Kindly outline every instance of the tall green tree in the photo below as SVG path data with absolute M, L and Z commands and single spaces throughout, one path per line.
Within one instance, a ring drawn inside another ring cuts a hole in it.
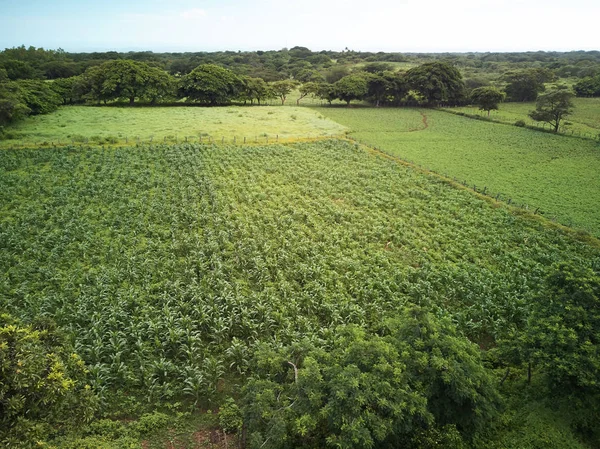
M 300 86 L 299 91 L 300 95 L 297 99 L 297 105 L 299 105 L 301 100 L 306 97 L 310 95 L 315 96 L 318 94 L 319 90 L 319 83 L 317 82 L 306 82 Z
M 159 99 L 166 97 L 170 92 L 171 87 L 169 75 L 162 70 L 144 63 L 130 60 L 115 60 L 103 64 L 100 68 L 100 77 L 101 85 L 100 90 L 105 98 L 112 100 L 121 99 L 127 99 L 133 105 L 136 99 L 145 99 L 155 102 Z
M 241 83 L 240 78 L 232 71 L 214 64 L 202 64 L 183 77 L 179 83 L 178 94 L 179 98 L 184 98 L 188 101 L 200 102 L 212 105 L 225 104 L 230 102 L 237 96 Z
M 495 415 L 498 397 L 491 378 L 482 365 L 478 347 L 456 333 L 454 326 L 447 320 L 440 321 L 420 308 L 409 308 L 399 318 L 388 321 L 378 334 L 370 334 L 355 326 L 347 326 L 336 329 L 335 337 L 321 348 L 307 342 L 278 350 L 266 346 L 257 352 L 255 372 L 260 374 L 250 379 L 244 390 L 244 417 L 251 434 L 249 440 L 252 448 L 395 448 L 399 447 L 426 448 L 425 441 L 435 434 L 446 448 L 458 448 L 485 427 Z
M 334 83 L 334 87 L 337 97 L 341 100 L 346 102 L 349 107 L 351 100 L 363 100 L 368 93 L 368 84 L 367 77 L 363 74 L 353 74 L 344 77 L 338 81 Z
M 574 95 L 568 88 L 563 86 L 550 90 L 543 94 L 539 95 L 536 102 L 536 109 L 528 114 L 533 120 L 540 121 L 550 124 L 553 128 L 554 132 L 558 132 L 559 128 L 565 117 L 572 113 L 574 105 L 572 100 Z
M 471 102 L 479 106 L 479 110 L 487 111 L 488 118 L 491 110 L 497 110 L 500 102 L 502 102 L 505 97 L 504 93 L 493 87 L 489 86 L 484 86 L 473 89 L 470 96 Z
M 277 81 L 270 83 L 269 87 L 274 96 L 278 97 L 283 105 L 286 100 L 288 95 L 297 87 L 298 83 L 293 80 L 280 80 L 282 81 Z
M 465 88 L 461 73 L 457 68 L 446 62 L 432 62 L 420 65 L 411 69 L 406 72 L 406 76 L 409 87 L 424 97 L 427 104 L 432 106 L 444 103 L 457 104 L 464 98 Z
M 600 75 L 593 77 L 587 77 L 580 80 L 573 86 L 574 91 L 578 97 L 600 97 Z
M 539 93 L 545 90 L 544 83 L 551 79 L 550 75 L 545 72 L 533 69 L 508 72 L 501 78 L 507 83 L 505 89 L 508 101 L 521 102 L 535 101 Z
M 532 303 L 532 311 L 525 330 L 518 341 L 522 349 L 522 361 L 529 361 L 545 372 L 554 387 L 559 391 L 567 391 L 599 395 L 600 400 L 600 343 L 600 275 L 589 269 L 583 269 L 567 263 L 558 264 L 547 280 L 546 292 Z

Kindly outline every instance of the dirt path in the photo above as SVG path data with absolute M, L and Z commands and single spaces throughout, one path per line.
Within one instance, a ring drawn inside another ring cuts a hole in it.
M 419 128 L 415 128 L 409 129 L 408 133 L 409 132 L 422 131 L 428 128 L 429 127 L 428 123 L 428 119 L 426 115 L 423 112 L 419 111 L 419 113 L 422 117 L 422 122 L 423 126 Z

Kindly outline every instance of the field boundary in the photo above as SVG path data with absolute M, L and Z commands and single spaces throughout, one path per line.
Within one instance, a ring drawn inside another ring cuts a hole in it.
M 333 139 L 344 139 L 345 135 L 341 134 L 337 134 L 325 136 L 316 136 L 308 134 L 306 136 L 288 137 L 282 137 L 277 134 L 273 135 L 267 135 L 263 133 L 251 137 L 243 136 L 223 136 L 216 138 L 212 136 L 204 137 L 200 136 L 196 137 L 185 136 L 181 139 L 177 137 L 157 139 L 150 138 L 143 139 L 136 136 L 131 139 L 127 137 L 122 140 L 103 142 L 98 142 L 91 139 L 78 140 L 76 139 L 65 139 L 65 141 L 45 141 L 37 143 L 16 143 L 8 145 L 2 145 L 0 142 L 0 150 L 38 149 L 66 147 L 94 148 L 111 147 L 132 147 L 160 145 L 200 144 L 227 145 L 258 145 L 281 144 L 301 142 L 309 142 Z

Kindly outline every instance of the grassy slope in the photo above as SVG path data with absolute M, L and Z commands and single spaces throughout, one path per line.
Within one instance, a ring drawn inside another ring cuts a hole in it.
M 344 133 L 344 127 L 322 117 L 320 113 L 306 108 L 288 107 L 205 107 L 104 107 L 74 106 L 60 108 L 57 112 L 48 115 L 32 117 L 15 125 L 11 130 L 19 134 L 19 139 L 15 140 L 0 141 L 0 146 L 6 147 L 16 144 L 38 144 L 42 142 L 66 143 L 72 140 L 81 141 L 85 138 L 95 140 L 94 137 L 107 138 L 113 137 L 120 143 L 125 143 L 126 136 L 130 143 L 138 137 L 146 142 L 153 136 L 154 142 L 175 139 L 182 141 L 185 137 L 197 141 L 200 135 L 220 140 L 224 136 L 230 143 L 233 137 L 253 139 L 266 134 L 270 137 L 290 138 L 340 135 Z
M 504 199 L 510 198 L 520 205 L 524 203 L 531 208 L 539 208 L 548 217 L 554 217 L 562 223 L 600 235 L 600 210 L 597 206 L 600 195 L 600 144 L 589 140 L 553 135 L 506 125 L 478 121 L 438 111 L 411 109 L 319 108 L 322 113 L 351 129 L 353 137 L 381 148 L 402 158 L 407 159 L 481 188 L 486 187 L 494 193 L 501 193 Z M 427 129 L 422 122 L 419 131 L 409 132 L 418 129 L 424 113 L 427 117 Z
M 571 123 L 567 128 L 567 133 L 573 132 L 593 136 L 597 136 L 600 132 L 600 98 L 574 98 L 574 113 L 565 120 Z M 535 109 L 535 102 L 527 103 L 501 103 L 498 111 L 491 111 L 490 115 L 490 119 L 512 124 L 518 120 L 524 120 L 528 125 L 541 126 L 540 122 L 534 122 L 528 115 L 529 112 Z M 466 107 L 452 108 L 453 111 L 460 111 L 471 114 L 479 114 L 487 117 L 487 113 L 479 110 L 476 106 L 468 106 Z

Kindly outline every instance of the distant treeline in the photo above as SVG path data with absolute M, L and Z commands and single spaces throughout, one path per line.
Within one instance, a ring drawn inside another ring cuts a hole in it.
M 361 100 L 377 105 L 424 105 L 429 106 L 462 104 L 473 102 L 472 93 L 476 88 L 489 87 L 503 91 L 508 101 L 533 101 L 544 88 L 544 83 L 556 81 L 561 78 L 578 78 L 573 90 L 580 96 L 600 96 L 600 51 L 557 52 L 432 54 L 334 51 L 313 52 L 303 46 L 275 51 L 171 53 L 133 52 L 76 53 L 23 46 L 0 51 L 0 125 L 10 123 L 27 116 L 51 112 L 61 104 L 104 103 L 123 101 L 133 104 L 137 101 L 153 104 L 185 101 L 211 105 L 234 103 L 259 103 L 276 97 L 284 104 L 291 91 L 299 90 L 298 103 L 309 95 L 325 102 Z

